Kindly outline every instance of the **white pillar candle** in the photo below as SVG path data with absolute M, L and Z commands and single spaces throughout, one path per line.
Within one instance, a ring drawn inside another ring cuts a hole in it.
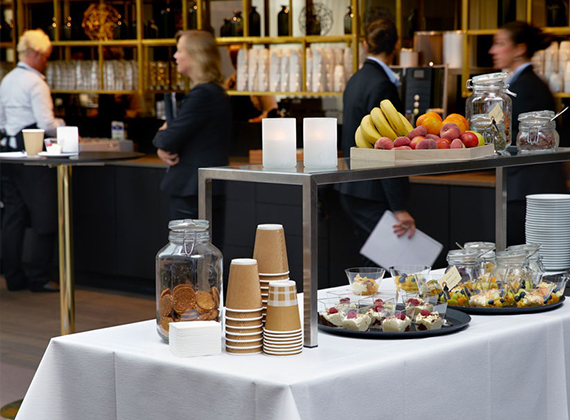
M 62 146 L 62 152 L 79 152 L 78 139 L 78 127 L 70 126 L 64 127 L 57 127 L 57 138 L 58 144 Z
M 337 118 L 304 118 L 303 122 L 304 152 L 304 164 L 306 168 L 333 168 L 337 167 L 337 158 L 338 154 L 337 147 Z
M 296 167 L 296 118 L 266 118 L 262 120 L 262 151 L 263 167 L 266 169 L 288 169 Z

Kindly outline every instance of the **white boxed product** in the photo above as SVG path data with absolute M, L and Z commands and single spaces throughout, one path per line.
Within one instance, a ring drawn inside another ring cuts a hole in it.
M 309 92 L 311 91 L 312 81 L 312 64 L 313 60 L 312 55 L 312 51 L 309 47 L 306 51 L 306 84 L 305 89 L 308 93 Z
M 221 323 L 214 321 L 189 321 L 187 322 L 173 322 L 169 323 L 169 346 L 170 350 L 175 356 L 182 357 L 204 356 L 221 354 L 222 348 L 222 334 Z
M 291 50 L 290 54 L 289 69 L 289 91 L 293 92 L 297 92 L 301 90 L 300 86 L 301 80 L 301 73 L 300 52 L 297 50 Z
M 283 92 L 289 92 L 289 60 L 290 50 L 288 49 L 283 51 L 281 58 L 281 62 L 280 77 L 281 82 L 280 91 Z
M 281 49 L 274 49 L 271 51 L 270 60 L 269 87 L 269 91 L 275 92 L 279 91 L 281 80 L 280 82 L 281 64 Z
M 243 49 L 238 50 L 237 63 L 237 91 L 246 91 L 248 88 L 248 63 L 247 50 Z

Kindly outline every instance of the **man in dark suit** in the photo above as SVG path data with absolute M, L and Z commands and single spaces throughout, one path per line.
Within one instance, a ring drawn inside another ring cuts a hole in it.
M 386 19 L 379 19 L 369 24 L 366 30 L 366 37 L 363 43 L 368 56 L 361 69 L 354 74 L 348 82 L 343 97 L 343 124 L 341 146 L 344 156 L 350 156 L 350 148 L 355 146 L 355 133 L 362 119 L 366 115 L 384 99 L 389 99 L 399 112 L 404 112 L 402 103 L 398 95 L 397 87 L 398 81 L 396 76 L 388 66 L 393 60 L 398 39 L 396 28 L 393 22 Z M 406 234 L 410 237 L 415 233 L 415 220 L 406 210 L 406 199 L 408 192 L 408 178 L 382 180 L 342 184 L 338 187 L 341 205 L 354 225 L 356 237 L 361 247 L 385 211 L 391 209 L 398 221 L 394 226 L 394 233 L 399 236 Z

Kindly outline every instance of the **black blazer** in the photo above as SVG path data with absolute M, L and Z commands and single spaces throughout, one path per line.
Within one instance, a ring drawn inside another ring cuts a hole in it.
M 381 101 L 388 98 L 398 110 L 403 113 L 404 109 L 396 87 L 390 80 L 381 65 L 375 61 L 368 59 L 364 63 L 361 69 L 356 72 L 348 81 L 343 97 L 343 123 L 341 143 L 341 148 L 345 157 L 350 157 L 350 148 L 355 146 L 355 133 L 363 117 L 368 114 L 375 107 L 379 107 Z M 371 200 L 383 202 L 393 211 L 406 209 L 406 202 L 408 187 L 408 178 L 403 178 L 374 181 L 360 182 L 340 184 L 338 189 L 341 193 Z
M 229 164 L 229 149 L 231 142 L 231 136 L 232 114 L 230 101 L 223 88 L 215 83 L 205 83 L 195 86 L 185 97 L 175 119 L 170 122 L 167 129 L 158 131 L 153 140 L 153 146 L 179 154 L 180 161 L 177 165 L 169 167 L 161 184 L 161 189 L 170 195 L 185 197 L 198 194 L 198 167 L 224 166 Z
M 525 196 L 529 194 L 546 193 L 567 193 L 563 164 L 540 164 L 515 167 L 507 169 L 507 187 L 508 201 L 525 200 Z M 555 110 L 555 103 L 552 93 L 544 81 L 533 72 L 532 65 L 525 68 L 508 88 L 518 96 L 512 98 L 512 129 L 511 144 L 515 147 L 518 130 L 518 116 L 522 113 L 543 110 Z

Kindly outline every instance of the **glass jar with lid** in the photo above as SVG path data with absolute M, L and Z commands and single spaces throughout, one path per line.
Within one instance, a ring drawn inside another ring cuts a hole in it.
M 507 73 L 499 72 L 475 76 L 467 81 L 467 88 L 473 90 L 473 94 L 466 99 L 466 117 L 472 126 L 471 118 L 475 115 L 486 114 L 489 118 L 491 128 L 495 130 L 496 139 L 494 143 L 496 152 L 503 152 L 511 143 L 511 129 L 512 101 L 509 95 L 507 94 L 508 86 L 505 81 L 508 76 Z
M 496 265 L 495 247 L 495 243 L 491 242 L 486 242 L 478 241 L 476 242 L 467 242 L 463 245 L 465 249 L 474 249 L 480 251 L 479 258 L 479 262 L 481 273 L 491 273 Z
M 542 257 L 539 253 L 540 245 L 538 244 L 524 244 L 520 245 L 516 245 L 507 247 L 506 251 L 522 251 L 527 253 L 527 263 L 529 268 L 533 273 L 533 278 L 532 280 L 534 284 L 538 284 L 542 275 L 546 271 L 543 262 Z
M 457 250 L 450 250 L 447 255 L 448 268 L 446 272 L 451 266 L 455 266 L 462 278 L 461 282 L 464 283 L 470 281 L 475 281 L 478 277 L 481 271 L 479 264 L 479 257 L 481 253 L 478 249 L 459 249 Z
M 504 287 L 509 286 L 515 291 L 521 288 L 529 289 L 533 287 L 532 283 L 533 279 L 533 272 L 528 265 L 528 252 L 521 250 L 506 250 L 496 253 L 496 259 L 497 265 L 491 274 L 491 279 Z
M 496 151 L 500 151 L 505 150 L 507 146 L 506 142 L 504 121 L 494 125 L 491 117 L 487 114 L 476 114 L 471 116 L 470 123 L 470 129 L 481 134 L 484 138 L 485 144 L 493 144 Z
M 169 243 L 159 251 L 156 257 L 156 313 L 157 331 L 160 337 L 167 341 L 169 336 L 169 322 L 176 322 L 202 320 L 209 320 L 220 321 L 220 310 L 222 299 L 222 253 L 210 242 L 209 221 L 185 219 L 169 221 Z
M 516 143 L 519 153 L 524 154 L 531 153 L 552 152 L 557 150 L 559 143 L 559 136 L 556 130 L 556 123 L 550 119 L 554 116 L 554 111 L 537 111 L 520 114 L 518 118 L 519 122 L 519 130 L 517 136 Z

